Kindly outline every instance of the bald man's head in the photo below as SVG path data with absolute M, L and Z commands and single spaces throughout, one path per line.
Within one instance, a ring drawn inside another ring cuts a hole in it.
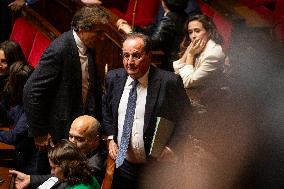
M 69 133 L 69 140 L 77 146 L 81 151 L 87 155 L 89 154 L 97 148 L 100 142 L 100 131 L 101 127 L 100 124 L 94 117 L 86 115 L 84 115 L 75 119 L 72 124 Z

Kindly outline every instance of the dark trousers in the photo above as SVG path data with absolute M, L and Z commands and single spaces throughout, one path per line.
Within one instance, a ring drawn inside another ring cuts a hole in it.
M 51 170 L 48 159 L 48 155 L 47 152 L 43 151 L 37 151 L 36 154 L 36 174 L 39 175 L 44 175 L 52 173 L 50 172 Z
M 139 188 L 139 183 L 141 182 L 140 178 L 141 172 L 144 166 L 144 164 L 135 164 L 130 162 L 126 160 L 124 160 L 124 162 L 120 167 L 115 170 L 112 187 L 114 189 L 135 189 Z

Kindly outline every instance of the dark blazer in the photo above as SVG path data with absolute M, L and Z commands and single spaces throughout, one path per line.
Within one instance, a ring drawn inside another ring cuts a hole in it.
M 8 124 L 12 129 L 8 131 L 0 131 L 0 141 L 7 144 L 11 144 L 15 146 L 16 158 L 16 164 L 15 168 L 20 171 L 24 172 L 27 174 L 33 174 L 35 170 L 35 166 L 34 162 L 36 157 L 36 150 L 33 139 L 28 137 L 28 127 L 24 110 L 22 105 L 18 105 L 13 107 L 8 111 L 3 107 L 0 102 L 0 124 L 3 123 Z
M 162 57 L 162 63 L 160 67 L 169 71 L 173 71 L 172 64 L 173 61 L 178 59 L 178 57 L 179 45 L 183 36 L 183 33 L 184 25 L 188 16 L 185 12 L 181 11 L 179 12 L 169 12 L 164 16 L 163 16 L 155 23 L 143 29 L 137 27 L 134 29 L 138 32 L 141 32 L 149 36 L 150 36 L 151 41 L 152 45 L 152 50 L 160 50 L 164 53 Z
M 168 119 L 177 123 L 172 137 L 168 145 L 173 148 L 177 144 L 178 140 L 182 140 L 183 136 L 187 133 L 188 121 L 191 115 L 187 113 L 190 112 L 190 102 L 185 91 L 180 77 L 170 72 L 162 70 L 158 68 L 151 67 L 149 72 L 148 83 L 144 122 L 144 142 L 146 155 L 149 155 L 150 147 L 154 132 L 156 117 L 163 117 Z M 113 135 L 116 140 L 118 129 L 118 110 L 119 104 L 124 88 L 125 83 L 128 75 L 124 69 L 117 69 L 109 72 L 106 78 L 106 92 L 103 97 L 103 111 L 104 131 L 108 136 Z
M 41 136 L 50 133 L 53 138 L 54 142 L 67 137 L 71 123 L 77 117 L 83 114 L 88 114 L 94 116 L 100 121 L 101 117 L 101 86 L 98 78 L 94 78 L 97 76 L 93 55 L 93 52 L 88 50 L 89 88 L 87 102 L 88 105 L 86 109 L 83 108 L 82 95 L 82 78 L 81 65 L 78 50 L 71 30 L 56 38 L 45 51 L 41 58 L 39 64 L 27 82 L 24 89 L 24 106 L 28 121 L 30 134 L 33 136 Z

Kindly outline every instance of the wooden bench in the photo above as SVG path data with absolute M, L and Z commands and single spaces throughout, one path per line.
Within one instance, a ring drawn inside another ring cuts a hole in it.
M 10 145 L 0 142 L 0 179 L 3 179 L 0 184 L 0 189 L 8 189 L 10 185 L 11 179 L 11 175 L 9 175 L 9 169 L 13 169 L 14 164 L 15 164 L 14 160 L 15 154 L 15 147 L 12 145 Z M 0 126 L 0 130 L 9 130 L 9 128 Z

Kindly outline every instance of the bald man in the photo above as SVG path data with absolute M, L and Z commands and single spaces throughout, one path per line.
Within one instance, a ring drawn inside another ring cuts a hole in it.
M 78 117 L 74 120 L 69 131 L 69 140 L 73 143 L 86 155 L 89 160 L 89 165 L 95 169 L 95 171 L 96 171 L 100 172 L 104 170 L 104 150 L 103 150 L 101 145 L 100 144 L 101 139 L 100 135 L 100 131 L 101 127 L 99 122 L 94 118 L 91 116 L 86 115 Z
M 87 156 L 90 166 L 94 168 L 96 175 L 95 175 L 100 184 L 104 176 L 106 153 L 105 148 L 100 143 L 101 139 L 100 134 L 101 125 L 93 116 L 84 115 L 75 119 L 72 123 L 71 127 L 69 131 L 69 140 L 73 143 Z M 22 189 L 27 187 L 31 188 L 36 188 L 51 177 L 50 175 L 27 175 L 23 173 L 17 171 L 11 170 L 10 173 L 16 175 L 16 189 Z M 57 182 L 50 188 L 54 189 L 58 189 L 65 188 L 67 184 Z

